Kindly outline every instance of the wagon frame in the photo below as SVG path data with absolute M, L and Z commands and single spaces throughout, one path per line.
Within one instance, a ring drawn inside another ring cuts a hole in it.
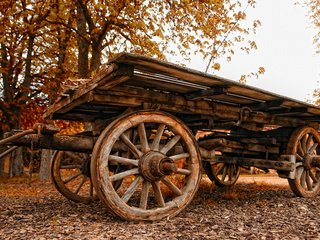
M 254 166 L 263 169 L 275 169 L 280 177 L 287 178 L 291 188 L 296 195 L 303 197 L 314 197 L 320 192 L 320 170 L 319 137 L 320 108 L 312 105 L 222 78 L 186 68 L 170 63 L 139 55 L 124 53 L 111 60 L 91 79 L 78 80 L 83 84 L 75 87 L 69 87 L 54 104 L 49 107 L 43 116 L 47 119 L 79 120 L 90 123 L 92 128 L 89 134 L 70 136 L 59 135 L 58 130 L 47 125 L 36 124 L 33 130 L 9 133 L 0 143 L 13 145 L 60 150 L 54 154 L 51 168 L 53 181 L 57 189 L 69 199 L 80 202 L 87 202 L 95 199 L 95 193 L 113 213 L 125 219 L 134 220 L 156 220 L 176 215 L 189 204 L 197 190 L 202 175 L 201 164 L 209 177 L 218 186 L 226 187 L 231 186 L 239 179 L 240 167 Z M 71 152 L 81 152 L 81 164 L 63 166 L 63 154 L 67 154 L 69 158 L 78 158 Z M 81 172 L 66 180 L 62 180 L 61 169 L 78 168 Z M 82 179 L 75 191 L 71 191 L 66 187 L 66 183 L 81 175 Z M 87 198 L 78 195 L 80 189 L 89 178 L 91 184 Z M 8 154 L 14 147 L 2 154 Z

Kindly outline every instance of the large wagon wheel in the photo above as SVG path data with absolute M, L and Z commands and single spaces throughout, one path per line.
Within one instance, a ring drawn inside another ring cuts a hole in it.
M 204 162 L 204 168 L 207 175 L 211 181 L 215 183 L 218 187 L 229 187 L 234 185 L 238 179 L 240 174 L 240 168 L 238 165 L 218 162 Z
M 56 151 L 54 154 L 51 165 L 51 174 L 54 185 L 59 192 L 64 196 L 70 200 L 77 202 L 88 203 L 96 198 L 93 186 L 90 175 L 90 155 L 82 153 L 60 151 Z
M 200 154 L 194 137 L 187 127 L 183 123 L 172 116 L 167 114 L 155 111 L 140 111 L 123 116 L 113 122 L 103 131 L 94 148 L 91 164 L 91 173 L 95 189 L 97 189 L 99 198 L 106 204 L 109 209 L 122 218 L 130 220 L 158 220 L 170 216 L 174 216 L 184 209 L 192 199 L 197 190 L 201 176 L 200 165 Z M 120 157 L 113 154 L 118 146 L 127 148 L 132 154 L 131 158 Z M 108 167 L 112 163 L 116 163 L 123 167 L 123 171 L 119 173 L 113 174 Z M 136 141 L 131 141 L 127 136 L 127 131 L 136 131 L 138 134 Z M 123 183 L 119 189 L 115 191 L 112 182 L 122 179 Z
M 292 190 L 297 196 L 304 197 L 313 197 L 317 195 L 320 191 L 320 165 L 314 157 L 319 155 L 320 151 L 320 137 L 318 132 L 313 128 L 305 126 L 307 127 L 300 127 L 295 130 L 291 136 L 289 140 L 287 150 L 287 154 L 294 155 L 296 156 L 296 173 L 294 179 L 288 179 L 289 184 Z

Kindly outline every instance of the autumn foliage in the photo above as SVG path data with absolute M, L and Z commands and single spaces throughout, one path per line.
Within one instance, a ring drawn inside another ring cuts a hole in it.
M 66 79 L 79 78 L 88 78 L 109 58 L 120 52 L 126 51 L 164 59 L 168 56 L 179 56 L 185 59 L 190 59 L 195 54 L 199 54 L 206 58 L 223 56 L 230 59 L 234 53 L 234 47 L 237 42 L 242 43 L 243 50 L 248 51 L 257 47 L 253 40 L 248 40 L 244 37 L 256 29 L 261 24 L 257 20 L 245 25 L 246 16 L 245 9 L 254 6 L 255 1 L 209 0 L 194 1 L 190 0 L 144 1 L 138 0 L 130 1 L 126 0 L 108 1 L 82 0 L 51 0 L 47 1 L 37 0 L 2 0 L 0 4 L 0 72 L 1 76 L 0 93 L 0 119 L 2 131 L 14 128 L 29 128 L 35 122 L 45 121 L 41 117 L 48 104 L 52 103 L 62 90 L 61 86 Z M 219 68 L 219 63 L 215 63 L 212 67 Z

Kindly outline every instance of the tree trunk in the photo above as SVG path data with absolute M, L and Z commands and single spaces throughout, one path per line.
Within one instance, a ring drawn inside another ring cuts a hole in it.
M 12 152 L 10 164 L 9 176 L 11 177 L 18 176 L 22 176 L 24 171 L 23 166 L 22 148 L 21 147 Z
M 90 72 L 92 72 L 98 70 L 101 63 L 101 56 L 100 43 L 98 41 L 94 41 L 92 45 L 92 55 L 90 67 Z
M 26 61 L 25 72 L 24 80 L 22 86 L 24 87 L 23 91 L 23 96 L 26 96 L 27 94 L 26 90 L 30 88 L 31 84 L 32 77 L 31 74 L 32 58 L 34 45 L 35 35 L 31 33 L 29 33 L 28 46 Z
M 85 39 L 87 29 L 85 16 L 84 15 L 83 10 L 78 4 L 77 9 L 77 27 L 78 33 L 79 33 L 77 37 L 78 45 L 78 73 L 80 78 L 87 78 L 89 70 L 88 67 L 89 42 Z
M 4 177 L 4 169 L 5 157 L 4 157 L 0 159 L 0 177 Z M 6 149 L 6 147 L 4 146 L 0 146 L 0 153 L 4 152 Z M 0 139 L 3 139 L 3 132 L 0 128 Z
M 50 180 L 50 171 L 51 161 L 53 153 L 53 151 L 51 150 L 43 149 L 41 153 L 41 158 L 40 171 L 39 176 L 40 180 L 45 181 Z

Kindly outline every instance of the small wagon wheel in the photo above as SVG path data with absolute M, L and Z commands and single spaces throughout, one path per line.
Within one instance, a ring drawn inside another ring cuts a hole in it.
M 295 179 L 288 179 L 289 184 L 292 190 L 297 196 L 304 197 L 313 197 L 317 195 L 320 191 L 320 164 L 319 160 L 320 148 L 320 137 L 318 132 L 314 128 L 305 126 L 306 127 L 300 127 L 295 130 L 290 137 L 287 148 L 287 154 L 294 155 L 296 156 L 296 172 Z
M 218 162 L 204 162 L 204 168 L 206 173 L 211 181 L 215 183 L 217 186 L 222 187 L 227 187 L 232 186 L 235 184 L 239 177 L 240 173 L 240 168 L 238 165 Z
M 101 134 L 94 148 L 91 164 L 91 174 L 94 185 L 100 199 L 106 204 L 109 209 L 122 218 L 129 220 L 158 220 L 170 216 L 174 216 L 184 209 L 191 201 L 197 190 L 201 176 L 200 165 L 200 156 L 196 141 L 189 129 L 180 121 L 171 115 L 155 111 L 139 111 L 121 117 L 110 124 Z M 131 154 L 131 158 L 120 157 L 113 154 L 119 146 L 127 149 Z M 118 163 L 124 170 L 119 173 L 113 174 L 108 166 Z M 135 131 L 139 138 L 132 142 L 127 136 L 128 131 Z M 114 189 L 112 182 L 122 179 L 123 183 L 118 190 Z
M 56 151 L 53 156 L 51 167 L 51 174 L 54 185 L 59 192 L 64 196 L 70 200 L 77 202 L 88 203 L 96 198 L 93 186 L 90 175 L 90 155 L 88 154 L 72 152 L 62 151 Z

